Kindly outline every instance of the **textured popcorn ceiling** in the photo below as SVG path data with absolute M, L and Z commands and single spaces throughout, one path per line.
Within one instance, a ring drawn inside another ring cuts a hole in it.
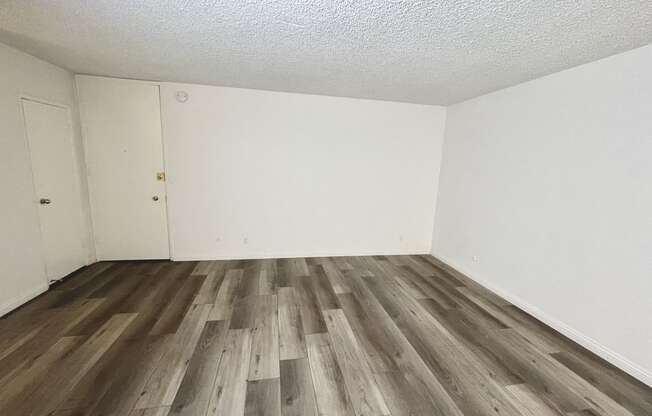
M 175 1 L 79 0 L 0 0 L 0 40 L 49 61 L 79 73 L 143 79 L 173 81 L 435 104 L 448 104 L 647 44 L 652 41 L 652 0 L 523 0 L 501 1 L 479 0 L 404 0 L 333 0 L 329 1 L 275 0 L 194 0 Z

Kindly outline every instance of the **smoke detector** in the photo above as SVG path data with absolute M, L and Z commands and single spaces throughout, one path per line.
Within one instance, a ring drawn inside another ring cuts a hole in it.
M 177 91 L 175 95 L 176 100 L 181 103 L 185 103 L 188 99 L 189 97 L 187 92 L 185 91 Z

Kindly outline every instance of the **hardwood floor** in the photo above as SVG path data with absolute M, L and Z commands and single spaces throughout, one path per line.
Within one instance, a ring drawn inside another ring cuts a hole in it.
M 67 416 L 266 415 L 302 416 L 321 415 L 426 415 L 585 416 L 652 415 L 652 390 L 430 256 L 378 256 L 191 262 L 101 262 L 80 271 L 0 321 L 0 414 L 4 416 L 41 415 Z

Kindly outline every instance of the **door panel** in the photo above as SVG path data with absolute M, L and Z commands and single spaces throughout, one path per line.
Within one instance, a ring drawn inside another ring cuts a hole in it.
M 74 153 L 70 115 L 67 108 L 42 103 L 22 98 L 22 103 L 26 129 L 30 152 L 36 197 L 41 201 L 38 208 L 46 270 L 48 280 L 57 280 L 86 264 L 85 250 L 83 245 L 84 235 L 80 193 Z
M 142 82 L 107 78 L 78 76 L 77 82 L 85 141 L 91 200 L 91 208 L 98 260 L 133 259 L 164 259 L 169 257 L 165 183 L 157 178 L 157 173 L 164 171 L 159 96 L 158 86 Z

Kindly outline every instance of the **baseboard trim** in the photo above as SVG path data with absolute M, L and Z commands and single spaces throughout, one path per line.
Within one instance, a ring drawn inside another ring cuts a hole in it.
M 560 333 L 642 382 L 651 387 L 652 387 L 652 372 L 649 371 L 607 347 L 590 337 L 561 321 L 548 315 L 537 307 L 529 303 L 524 301 L 518 297 L 484 279 L 474 276 L 458 264 L 444 256 L 434 253 L 429 254 L 499 296 L 511 303 Z
M 248 252 L 244 253 L 224 254 L 202 254 L 183 256 L 173 256 L 172 261 L 199 261 L 222 260 L 257 259 L 284 258 L 319 257 L 344 257 L 367 256 L 383 255 L 387 256 L 392 255 L 420 255 L 431 254 L 426 250 L 404 250 L 386 251 L 350 252 L 305 252 L 255 253 Z
M 6 303 L 0 306 L 0 317 L 1 317 L 19 307 L 43 293 L 47 291 L 50 286 L 46 283 L 45 283 L 29 291 L 25 292 L 19 296 L 10 300 Z

